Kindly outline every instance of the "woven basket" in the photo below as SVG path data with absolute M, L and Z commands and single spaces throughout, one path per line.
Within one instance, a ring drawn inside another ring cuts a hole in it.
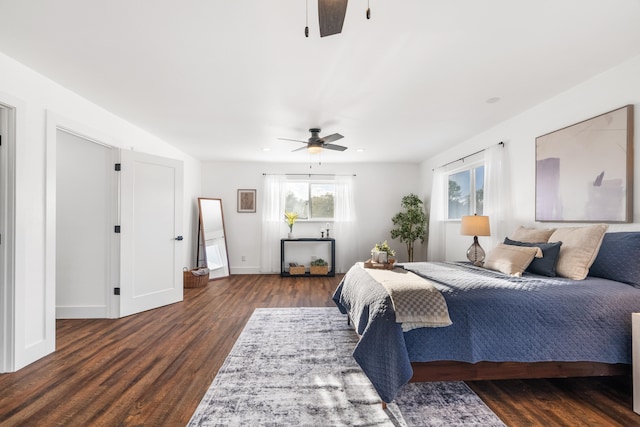
M 292 275 L 304 275 L 305 273 L 305 267 L 303 266 L 290 266 L 289 269 L 289 274 Z
M 328 273 L 328 266 L 324 265 L 326 266 L 310 266 L 310 274 L 315 275 L 327 275 Z
M 201 268 L 197 268 L 190 270 L 184 267 L 183 276 L 183 280 L 184 288 L 198 288 L 206 286 L 208 284 L 209 276 L 208 274 L 204 275 L 194 275 L 191 271 L 196 271 Z

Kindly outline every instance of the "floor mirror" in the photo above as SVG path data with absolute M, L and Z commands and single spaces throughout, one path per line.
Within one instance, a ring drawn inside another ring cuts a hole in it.
M 215 198 L 198 198 L 199 214 L 199 225 L 197 255 L 198 266 L 207 266 L 210 271 L 209 280 L 230 276 L 230 274 L 223 212 L 221 199 Z

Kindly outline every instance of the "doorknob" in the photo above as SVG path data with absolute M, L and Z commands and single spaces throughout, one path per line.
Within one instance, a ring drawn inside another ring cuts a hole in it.
M 180 235 L 176 237 L 175 240 L 180 241 L 184 240 L 183 239 L 183 236 Z

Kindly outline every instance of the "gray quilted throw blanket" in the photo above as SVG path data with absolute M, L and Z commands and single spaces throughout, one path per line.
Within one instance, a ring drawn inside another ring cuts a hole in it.
M 422 327 L 444 327 L 452 324 L 445 299 L 437 289 L 432 282 L 409 271 L 401 269 L 387 270 L 366 268 L 365 270 L 372 278 L 383 286 L 390 295 L 396 316 L 396 322 L 402 324 L 403 332 Z

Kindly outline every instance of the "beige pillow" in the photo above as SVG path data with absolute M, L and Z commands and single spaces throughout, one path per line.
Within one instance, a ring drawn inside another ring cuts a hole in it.
M 557 275 L 576 280 L 583 280 L 587 276 L 590 267 L 593 263 L 597 255 L 605 233 L 608 228 L 608 224 L 599 224 L 591 226 L 558 228 L 549 238 L 550 242 L 562 242 L 556 269 Z
M 539 247 L 529 247 L 508 245 L 501 243 L 490 252 L 483 265 L 485 268 L 498 271 L 510 275 L 520 277 L 524 271 L 529 265 L 535 257 L 542 258 L 542 253 Z
M 554 233 L 555 229 L 543 229 L 531 228 L 519 226 L 512 234 L 509 238 L 515 241 L 531 243 L 546 243 L 549 241 L 549 237 Z

